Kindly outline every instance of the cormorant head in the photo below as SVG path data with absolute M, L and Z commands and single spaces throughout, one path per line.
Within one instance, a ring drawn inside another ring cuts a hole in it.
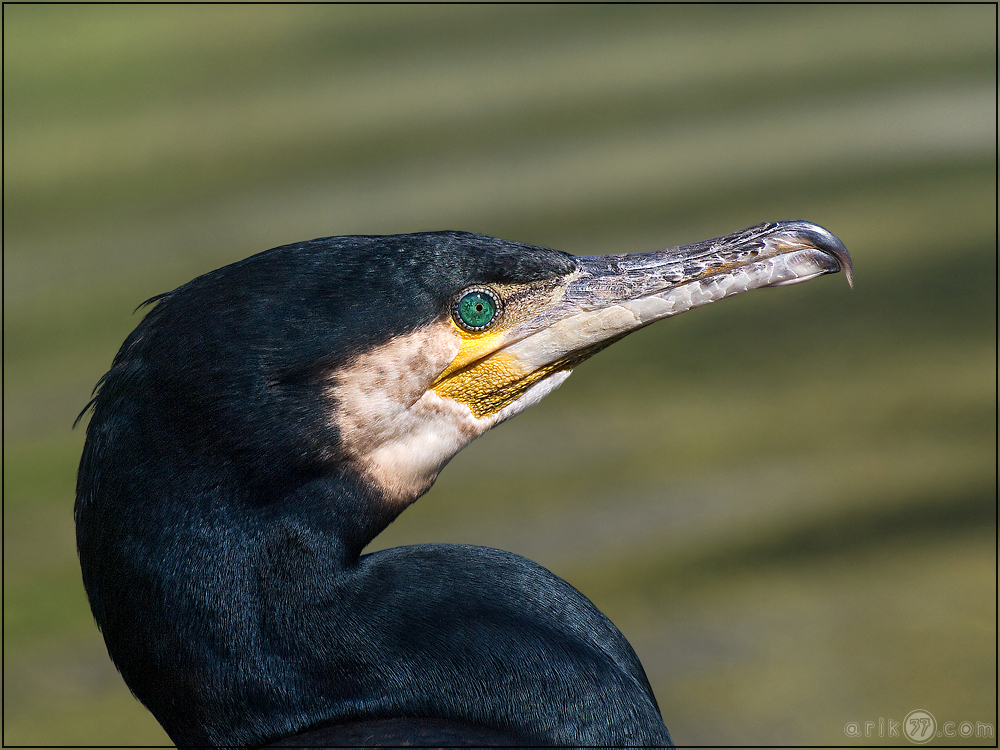
M 562 382 L 577 364 L 630 332 L 658 320 L 756 287 L 789 284 L 844 269 L 851 279 L 850 257 L 838 239 L 817 225 L 796 221 L 765 224 L 711 241 L 649 253 L 584 257 L 463 232 L 325 238 L 275 248 L 202 276 L 164 296 L 124 344 L 95 401 L 95 417 L 88 432 L 99 448 L 109 448 L 114 433 L 129 439 L 116 450 L 151 463 L 160 455 L 175 473 L 187 460 L 203 469 L 208 461 L 241 478 L 250 494 L 265 498 L 273 486 L 332 472 L 354 476 L 398 512 L 429 488 L 446 462 L 474 438 L 540 400 Z M 142 444 L 155 435 L 156 445 Z
M 398 328 L 388 340 L 358 353 L 329 375 L 327 394 L 341 440 L 354 466 L 392 502 L 409 503 L 429 487 L 444 464 L 471 440 L 535 403 L 565 380 L 576 365 L 630 332 L 670 315 L 760 286 L 790 284 L 845 267 L 850 280 L 851 264 L 843 245 L 827 231 L 802 221 L 761 226 L 709 242 L 652 253 L 576 258 L 549 250 L 457 233 L 409 236 L 392 240 L 413 247 L 414 256 L 432 252 L 432 262 L 422 261 L 411 284 L 429 292 L 420 320 L 412 319 L 409 330 Z M 410 295 L 402 289 L 393 304 L 409 305 Z

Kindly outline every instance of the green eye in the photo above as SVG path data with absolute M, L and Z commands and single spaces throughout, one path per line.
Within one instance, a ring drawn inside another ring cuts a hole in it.
M 459 299 L 455 305 L 454 312 L 455 317 L 462 327 L 471 331 L 479 331 L 487 328 L 495 318 L 500 306 L 497 296 L 490 290 L 483 288 L 475 288 L 466 291 Z

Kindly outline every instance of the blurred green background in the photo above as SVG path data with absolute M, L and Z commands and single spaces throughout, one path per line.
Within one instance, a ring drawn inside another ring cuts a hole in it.
M 375 547 L 431 541 L 478 543 L 524 553 L 573 583 L 608 614 L 637 648 L 677 742 L 714 744 L 899 743 L 901 738 L 845 736 L 847 722 L 895 720 L 920 707 L 944 721 L 996 722 L 996 62 L 997 6 L 4 6 L 4 741 L 8 744 L 156 744 L 167 738 L 119 680 L 89 613 L 75 558 L 71 502 L 84 429 L 70 426 L 139 314 L 135 305 L 206 271 L 278 244 L 327 235 L 463 229 L 585 254 L 650 250 L 715 236 L 766 220 L 800 218 L 820 223 L 841 236 L 855 258 L 856 289 L 840 275 L 789 288 L 756 292 L 644 329 L 589 362 L 543 404 L 473 444 L 452 462 L 435 487 L 376 541 Z

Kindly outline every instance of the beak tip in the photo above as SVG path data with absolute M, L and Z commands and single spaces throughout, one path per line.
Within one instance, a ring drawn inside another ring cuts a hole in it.
M 850 287 L 854 287 L 854 276 L 852 260 L 843 242 L 834 234 L 820 225 L 801 220 L 778 222 L 779 231 L 789 234 L 811 245 L 834 258 L 844 272 Z

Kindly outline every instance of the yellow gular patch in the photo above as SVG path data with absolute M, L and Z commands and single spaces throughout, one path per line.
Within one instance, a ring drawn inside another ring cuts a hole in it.
M 491 416 L 518 399 L 533 385 L 557 372 L 571 371 L 579 364 L 624 336 L 622 334 L 566 355 L 533 371 L 527 372 L 519 360 L 512 354 L 501 352 L 486 357 L 473 365 L 446 378 L 440 377 L 431 388 L 438 395 L 466 405 L 476 417 L 480 419 Z
M 452 322 L 452 327 L 461 340 L 459 352 L 448 366 L 438 377 L 435 381 L 435 386 L 462 368 L 487 356 L 498 349 L 502 343 L 504 330 L 473 333 L 465 331 Z
M 514 285 L 495 290 L 503 302 L 502 315 L 491 330 L 479 332 L 467 331 L 451 320 L 454 335 L 460 340 L 459 352 L 430 387 L 439 397 L 451 399 L 468 407 L 476 418 L 490 417 L 517 399 L 533 385 L 554 371 L 565 367 L 546 367 L 534 372 L 520 363 L 516 357 L 503 351 L 506 333 L 519 323 L 533 316 L 559 298 L 561 288 L 555 280 L 522 285 Z
M 515 359 L 502 353 L 488 357 L 465 369 L 439 380 L 431 389 L 442 398 L 449 398 L 468 407 L 475 417 L 482 418 L 490 416 L 518 398 L 528 387 L 539 379 L 533 377 L 533 373 L 525 377 Z
M 477 418 L 490 416 L 512 400 L 498 396 L 510 384 L 520 380 L 524 374 L 515 359 L 496 351 L 502 344 L 504 330 L 479 333 L 466 332 L 453 323 L 453 328 L 461 340 L 459 352 L 448 366 L 438 377 L 432 386 L 432 390 L 441 397 L 451 399 L 468 407 Z

